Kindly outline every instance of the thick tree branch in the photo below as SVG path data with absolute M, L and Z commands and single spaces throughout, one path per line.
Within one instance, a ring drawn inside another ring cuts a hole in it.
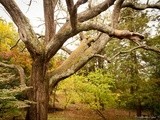
M 113 28 L 117 28 L 119 18 L 120 14 L 121 7 L 124 1 L 125 0 L 118 0 L 114 6 L 113 12 L 112 15 L 112 26 Z
M 57 33 L 55 36 L 55 38 L 51 38 L 53 39 L 47 44 L 46 51 L 47 55 L 45 56 L 47 56 L 47 60 L 48 60 L 53 56 L 56 54 L 56 53 L 62 46 L 67 39 L 77 34 L 82 31 L 84 30 L 79 30 L 73 31 L 69 23 L 71 22 L 69 20 L 67 23 L 66 22 Z M 77 18 L 78 22 L 83 22 L 95 17 L 98 15 L 102 12 L 106 10 L 112 5 L 113 5 L 116 0 L 106 0 L 100 4 L 93 7 L 92 8 L 92 9 L 87 10 L 77 15 Z
M 77 8 L 81 5 L 87 2 L 89 0 L 78 0 L 74 6 L 74 1 L 72 0 L 66 0 L 67 8 L 70 15 L 70 22 L 73 30 L 75 30 L 77 26 Z
M 25 16 L 21 11 L 17 5 L 14 1 L 15 0 L 0 0 L 0 2 L 4 7 L 10 15 L 12 18 L 15 24 L 17 25 L 21 40 L 23 40 L 23 43 L 24 41 L 26 47 L 31 54 L 32 57 L 35 57 L 33 56 L 40 53 L 40 51 L 37 46 L 39 45 L 39 41 L 37 39 L 36 35 L 33 30 L 28 20 Z
M 74 6 L 74 1 L 72 0 L 66 0 L 67 7 L 70 17 L 70 23 L 73 30 L 75 30 L 77 25 L 77 7 Z
M 109 40 L 109 36 L 105 34 L 102 34 L 99 39 L 95 40 L 97 41 L 88 40 L 86 39 L 82 41 L 80 45 L 76 50 L 72 52 L 68 59 L 65 61 L 64 62 L 62 65 L 52 72 L 49 74 L 52 76 L 50 80 L 50 84 L 52 88 L 53 87 L 56 86 L 58 82 L 67 77 L 68 77 L 73 74 L 77 71 L 96 54 L 100 52 L 104 47 L 108 41 Z
M 135 32 L 131 32 L 127 30 L 123 30 L 113 29 L 112 27 L 105 25 L 103 25 L 98 23 L 90 22 L 85 22 L 79 25 L 79 29 L 83 29 L 83 31 L 93 30 L 97 30 L 101 32 L 105 33 L 112 37 L 112 36 L 115 37 L 119 38 L 120 39 L 124 39 L 122 38 L 133 40 L 139 40 L 144 39 L 144 36 L 140 34 Z
M 44 11 L 45 25 L 45 42 L 48 43 L 54 35 L 55 34 L 55 30 L 54 15 L 54 10 L 57 3 L 57 0 L 43 0 L 44 7 Z
M 100 14 L 102 12 L 106 10 L 111 6 L 113 5 L 116 0 L 105 0 L 105 1 L 97 5 L 92 7 L 92 8 L 87 10 L 83 12 L 78 14 L 78 20 L 79 22 L 83 22 L 93 18 Z
M 26 86 L 25 81 L 25 75 L 24 70 L 21 66 L 12 64 L 6 64 L 2 62 L 0 62 L 0 66 L 9 68 L 14 69 L 16 69 L 18 71 L 20 78 L 20 82 L 21 86 Z
M 160 4 L 144 4 L 142 5 L 134 4 L 130 2 L 126 2 L 124 3 L 123 3 L 122 7 L 124 8 L 125 7 L 129 7 L 136 10 L 144 10 L 148 8 L 160 9 Z
M 116 37 L 120 39 L 127 38 L 125 39 L 136 40 L 140 40 L 144 38 L 144 36 L 140 34 L 135 32 L 131 32 L 127 30 L 120 30 L 114 29 L 111 27 L 106 25 L 98 24 L 100 23 L 88 22 L 85 22 L 77 24 L 77 29 L 74 31 L 72 31 L 72 29 L 70 25 L 68 24 L 64 27 L 66 28 L 62 30 L 57 33 L 54 39 L 57 40 L 55 41 L 52 41 L 48 44 L 47 49 L 47 59 L 49 60 L 52 56 L 56 54 L 56 53 L 59 49 L 60 48 L 61 48 L 64 42 L 71 37 L 72 37 L 77 34 L 83 31 L 96 30 L 101 32 L 104 33 L 108 34 L 111 37 Z M 55 42 L 57 41 L 58 41 L 59 42 Z

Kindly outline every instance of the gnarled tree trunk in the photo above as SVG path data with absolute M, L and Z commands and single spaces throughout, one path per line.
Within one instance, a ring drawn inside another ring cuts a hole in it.
M 33 60 L 31 78 L 30 85 L 33 86 L 33 90 L 29 94 L 29 98 L 37 104 L 30 106 L 28 114 L 26 118 L 28 120 L 47 120 L 47 116 L 49 96 L 49 88 L 53 88 L 63 79 L 73 74 L 77 71 L 84 65 L 92 58 L 104 48 L 110 37 L 116 37 L 121 39 L 125 38 L 134 41 L 143 40 L 144 36 L 138 33 L 127 31 L 129 30 L 121 30 L 113 29 L 112 27 L 102 23 L 98 23 L 93 21 L 88 21 L 109 8 L 116 1 L 123 5 L 117 5 L 119 11 L 121 7 L 128 7 L 127 4 L 122 4 L 124 0 L 105 0 L 101 3 L 94 6 L 90 9 L 87 9 L 80 13 L 76 13 L 79 6 L 87 2 L 89 0 L 79 0 L 74 4 L 74 0 L 66 0 L 66 5 L 71 19 L 66 18 L 66 23 L 64 23 L 62 27 L 56 32 L 56 20 L 54 15 L 56 6 L 58 0 L 43 0 L 44 9 L 45 29 L 45 38 L 40 40 L 39 39 L 33 29 L 29 21 L 18 6 L 14 0 L 0 0 L 0 2 L 12 18 L 13 22 L 16 24 L 21 40 L 23 41 Z M 88 31 L 90 30 L 96 30 L 100 32 L 106 33 L 99 36 L 92 41 L 86 39 L 82 40 L 81 45 L 66 59 L 62 65 L 52 71 L 49 77 L 50 81 L 49 80 L 46 74 L 47 70 L 47 65 L 51 59 L 63 45 L 68 39 L 74 36 L 83 31 Z M 136 48 L 144 47 L 144 46 L 140 46 Z M 145 47 L 145 49 L 151 49 L 146 47 Z M 50 86 L 49 86 L 49 82 L 50 82 Z
M 32 105 L 31 106 L 28 111 L 26 118 L 26 120 L 47 120 L 48 107 L 49 97 L 49 83 L 46 74 L 47 66 L 47 62 L 46 64 L 42 57 L 38 57 L 33 61 L 32 68 L 32 72 L 30 84 L 33 86 L 33 90 L 29 93 L 29 98 L 32 102 L 33 101 L 37 103 Z

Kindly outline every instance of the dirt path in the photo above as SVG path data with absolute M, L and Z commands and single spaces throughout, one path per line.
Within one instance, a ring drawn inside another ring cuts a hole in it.
M 49 113 L 49 119 L 47 120 L 105 120 L 94 110 L 92 110 L 83 105 L 73 105 L 71 106 L 70 106 L 65 110 L 53 112 Z M 125 110 L 109 109 L 108 110 L 102 111 L 103 115 L 105 116 L 106 120 L 134 120 L 135 113 L 134 112 L 130 112 Z

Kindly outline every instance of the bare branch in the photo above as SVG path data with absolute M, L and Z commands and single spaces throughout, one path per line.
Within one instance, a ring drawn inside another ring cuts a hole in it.
M 35 57 L 33 56 L 40 53 L 40 51 L 37 46 L 39 44 L 39 40 L 38 42 L 36 35 L 33 30 L 28 20 L 22 12 L 17 5 L 14 0 L 0 0 L 0 2 L 4 7 L 10 15 L 12 18 L 15 24 L 17 25 L 21 40 L 25 43 L 26 47 L 31 54 L 32 57 Z
M 48 43 L 46 47 L 47 59 L 48 60 L 53 56 L 56 54 L 56 53 L 62 46 L 67 39 L 83 31 L 83 29 L 79 30 L 73 31 L 69 23 L 70 21 L 65 24 L 61 28 L 57 33 L 53 39 Z M 78 19 L 77 17 L 78 22 L 83 22 L 95 17 L 96 16 L 102 12 L 108 9 L 115 1 L 116 0 L 106 0 L 100 4 L 96 6 L 92 7 L 92 9 L 87 10 L 79 14 L 78 15 Z
M 115 37 L 120 38 L 118 39 L 123 39 L 123 38 L 131 40 L 139 40 L 144 39 L 144 36 L 140 34 L 135 32 L 131 32 L 127 30 L 121 30 L 113 29 L 112 27 L 105 25 L 103 25 L 98 23 L 90 22 L 85 22 L 79 25 L 79 29 L 83 29 L 83 31 L 93 30 L 97 30 L 101 32 L 105 33 L 112 37 L 112 36 Z
M 74 6 L 74 1 L 72 0 L 66 0 L 67 8 L 69 12 L 70 16 L 70 22 L 73 30 L 75 30 L 77 25 L 77 8 L 81 5 L 87 2 L 89 0 L 78 0 Z
M 137 46 L 129 50 L 125 51 L 121 51 L 115 54 L 115 55 L 108 59 L 109 62 L 110 60 L 110 62 L 115 58 L 120 55 L 123 54 L 129 53 L 137 49 L 141 49 L 140 48 L 147 50 L 152 51 L 158 54 L 160 54 L 160 50 L 157 49 L 157 48 L 146 46 L 148 45 L 140 45 L 142 46 Z
M 9 49 L 11 50 L 18 45 L 18 44 L 20 40 L 19 38 L 15 45 L 14 45 Z
M 106 55 L 95 54 L 93 57 L 99 57 L 105 60 L 109 63 L 111 63 L 111 62 Z
M 148 5 L 149 4 L 149 0 L 147 0 L 146 4 Z
M 149 50 L 157 53 L 160 54 L 160 50 L 156 48 L 148 46 L 143 46 L 142 48 L 146 50 Z
M 91 39 L 91 41 L 87 39 L 83 40 L 80 45 L 77 49 L 73 51 L 66 61 L 63 62 L 62 65 L 52 72 L 50 74 L 51 77 L 50 82 L 51 87 L 52 87 L 56 86 L 58 82 L 67 77 L 68 77 L 73 74 L 77 71 L 96 54 L 100 52 L 104 47 L 109 40 L 109 36 L 105 34 L 102 34 L 99 39 L 92 41 Z
M 81 5 L 87 2 L 89 0 L 78 0 L 75 5 L 76 9 L 77 8 Z
M 120 14 L 121 7 L 124 1 L 125 0 L 118 0 L 115 5 L 113 10 L 112 17 L 112 26 L 113 28 L 117 28 L 119 18 Z
M 92 7 L 92 0 L 87 1 L 90 2 L 88 4 L 88 8 L 91 9 Z
M 70 23 L 73 30 L 76 29 L 77 23 L 77 7 L 74 6 L 74 4 L 73 0 L 66 0 L 67 7 L 70 17 Z
M 117 53 L 108 60 L 111 61 L 115 58 L 121 54 L 124 54 L 129 53 L 137 49 L 142 48 L 144 47 L 142 46 L 137 46 L 129 50 L 125 51 L 121 51 Z
M 52 56 L 56 54 L 56 53 L 59 49 L 60 48 L 61 48 L 64 42 L 71 37 L 72 37 L 77 34 L 83 31 L 96 30 L 101 32 L 104 33 L 108 34 L 111 37 L 116 37 L 120 39 L 127 38 L 125 39 L 136 40 L 140 40 L 144 38 L 144 36 L 138 33 L 127 31 L 129 30 L 121 30 L 113 29 L 112 27 L 105 25 L 97 23 L 92 22 L 88 21 L 90 22 L 85 22 L 77 24 L 77 29 L 74 31 L 72 31 L 72 29 L 70 25 L 68 24 L 66 24 L 65 28 L 64 28 L 58 32 L 55 36 L 54 41 L 50 41 L 52 42 L 48 43 L 47 48 L 47 60 L 49 60 Z M 57 41 L 59 42 L 56 42 Z
M 140 5 L 134 4 L 130 2 L 126 2 L 124 3 L 123 3 L 122 7 L 124 8 L 125 7 L 129 7 L 136 10 L 144 10 L 148 8 L 160 9 L 160 4 L 146 4 Z
M 45 25 L 45 42 L 48 43 L 54 35 L 55 34 L 55 30 L 54 15 L 54 10 L 57 3 L 57 0 L 43 0 L 44 7 L 44 11 Z
M 68 47 L 62 46 L 62 48 L 61 49 L 69 54 L 73 53 L 72 52 L 72 51 L 67 48 Z
M 102 12 L 106 10 L 112 5 L 113 5 L 116 0 L 105 0 L 105 1 L 97 5 L 92 7 L 92 9 L 89 9 L 79 14 L 78 15 L 78 20 L 79 22 L 83 22 L 93 18 L 100 14 Z
M 152 51 L 158 53 L 156 54 L 160 54 L 160 50 L 158 48 L 152 47 L 149 46 L 142 43 L 138 41 L 132 41 L 135 43 L 139 46 L 142 46 L 143 49 Z

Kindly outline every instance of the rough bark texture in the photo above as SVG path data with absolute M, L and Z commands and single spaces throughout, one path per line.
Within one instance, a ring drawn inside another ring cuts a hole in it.
M 20 37 L 24 43 L 30 54 L 33 60 L 31 76 L 30 84 L 33 88 L 29 95 L 29 99 L 37 103 L 30 106 L 29 110 L 28 115 L 26 119 L 29 120 L 47 120 L 48 103 L 49 93 L 49 81 L 52 88 L 53 88 L 63 79 L 73 74 L 81 68 L 86 63 L 93 57 L 103 49 L 108 40 L 112 37 L 116 37 L 122 39 L 124 38 L 132 40 L 140 40 L 144 38 L 141 34 L 124 30 L 118 30 L 106 25 L 90 22 L 88 20 L 92 19 L 113 5 L 116 0 L 106 0 L 99 4 L 95 6 L 93 6 L 86 10 L 81 13 L 77 14 L 77 8 L 88 0 L 78 0 L 76 4 L 70 6 L 69 2 L 67 1 L 68 6 L 67 6 L 70 13 L 70 20 L 65 23 L 59 30 L 56 34 L 55 31 L 55 22 L 54 13 L 56 6 L 58 0 L 43 0 L 44 6 L 45 28 L 45 37 L 44 42 L 40 43 L 32 27 L 29 22 L 29 21 L 19 8 L 14 0 L 0 0 L 0 2 L 4 7 L 10 15 L 12 17 L 13 21 L 17 26 Z M 47 65 L 51 59 L 63 45 L 68 39 L 83 31 L 88 31 L 91 30 L 95 30 L 99 31 L 103 33 L 98 39 L 92 41 L 88 40 L 82 40 L 80 45 L 75 51 L 71 53 L 70 57 L 58 68 L 51 72 L 50 75 L 51 79 L 49 80 L 46 75 L 47 71 Z M 134 9 L 138 9 L 135 6 L 128 3 L 123 3 L 122 5 L 123 0 L 119 0 L 120 2 L 118 10 L 119 12 L 121 7 L 130 7 Z M 159 9 L 159 5 L 143 7 L 142 9 L 155 7 L 155 8 Z M 145 46 L 141 46 L 141 48 L 147 49 L 155 51 L 156 50 Z
M 94 55 L 95 54 L 99 53 L 104 47 L 109 40 L 109 36 L 105 34 L 103 34 L 98 38 L 100 39 L 94 40 L 90 40 L 86 39 L 82 41 L 80 45 L 76 50 L 72 52 L 68 59 L 59 67 L 51 73 L 52 76 L 50 80 L 50 86 L 52 89 L 63 79 L 73 74 L 77 71 L 87 62 L 91 59 Z
M 41 57 L 36 57 L 38 58 L 33 61 L 32 70 L 31 81 L 30 83 L 33 87 L 33 92 L 32 90 L 29 94 L 29 97 L 31 101 L 35 101 L 37 103 L 34 105 L 35 104 L 31 105 L 31 106 L 28 111 L 26 119 L 29 120 L 47 120 L 48 107 L 49 97 L 49 93 L 48 89 L 49 85 L 47 77 L 46 78 L 47 63 L 45 63 L 43 57 L 39 56 Z
M 121 7 L 124 1 L 125 0 L 117 0 L 117 1 L 114 7 L 112 15 L 112 26 L 113 28 L 117 28 L 119 18 L 120 14 Z

